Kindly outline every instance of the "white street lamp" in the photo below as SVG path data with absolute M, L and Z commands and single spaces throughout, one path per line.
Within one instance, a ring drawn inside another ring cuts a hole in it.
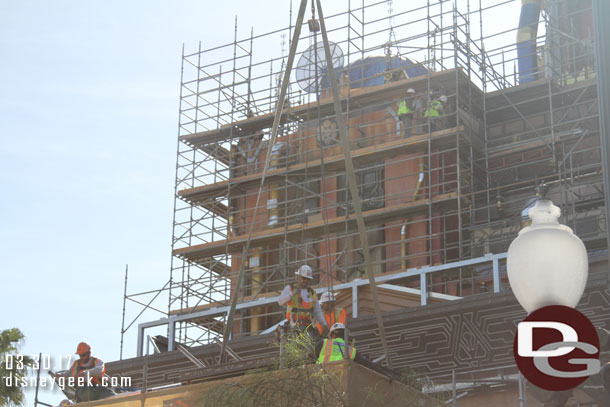
M 570 228 L 559 223 L 560 209 L 547 199 L 539 199 L 534 207 L 529 210 L 529 216 L 532 221 L 531 225 L 522 229 L 510 245 L 507 256 L 507 271 L 510 285 L 518 301 L 528 313 L 549 305 L 562 305 L 570 307 L 575 307 L 583 294 L 588 274 L 588 261 L 586 249 L 581 240 L 574 234 Z

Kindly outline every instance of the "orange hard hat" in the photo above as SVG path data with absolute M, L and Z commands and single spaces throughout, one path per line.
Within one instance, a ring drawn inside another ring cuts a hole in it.
M 77 347 L 76 354 L 78 354 L 80 355 L 91 351 L 91 346 L 84 342 L 80 342 Z

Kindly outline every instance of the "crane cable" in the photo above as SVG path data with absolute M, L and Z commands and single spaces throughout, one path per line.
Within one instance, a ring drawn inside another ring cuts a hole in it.
M 282 81 L 280 94 L 276 105 L 276 109 L 266 156 L 264 168 L 261 176 L 261 180 L 254 209 L 253 220 L 259 206 L 266 174 L 270 164 L 271 154 L 272 148 L 275 143 L 282 114 L 289 81 L 290 73 L 291 73 L 297 46 L 303 22 L 307 0 L 301 0 L 301 2 L 292 41 L 284 75 L 284 79 Z M 225 354 L 230 333 L 233 328 L 234 317 L 238 296 L 234 294 L 223 333 L 223 339 L 220 352 L 220 361 L 225 360 Z M 242 259 L 235 293 L 240 291 L 242 286 L 245 272 L 245 258 L 249 249 L 255 222 L 253 221 L 250 226 L 247 240 L 242 252 Z

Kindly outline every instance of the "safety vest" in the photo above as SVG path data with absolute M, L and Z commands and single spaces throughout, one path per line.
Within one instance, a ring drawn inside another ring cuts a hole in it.
M 410 107 L 407 104 L 406 100 L 404 100 L 399 103 L 397 114 L 400 115 L 411 113 L 412 111 Z
M 330 314 L 324 313 L 324 317 L 327 323 L 329 329 L 333 324 L 338 323 L 346 324 L 346 311 L 342 308 L 335 308 Z M 320 334 L 322 334 L 324 329 L 322 325 L 318 321 L 317 328 Z
M 99 360 L 91 356 L 88 361 L 83 365 L 81 365 L 80 359 L 75 361 L 72 366 L 71 370 L 71 374 L 74 378 L 81 372 L 86 370 L 93 369 L 96 365 Z M 91 382 L 97 385 L 101 383 L 101 378 L 105 372 L 105 365 L 101 376 L 93 376 Z
M 317 361 L 318 364 L 322 363 L 326 363 L 344 359 L 345 347 L 345 341 L 341 338 L 335 338 L 331 339 L 325 339 Z M 350 346 L 350 359 L 354 360 L 356 353 L 356 349 L 352 346 Z
M 305 302 L 301 295 L 300 289 L 292 289 L 296 292 L 287 304 L 286 320 L 293 322 L 297 325 L 306 326 L 311 324 L 313 320 L 312 316 L 315 305 L 317 301 L 317 296 L 312 288 L 307 288 L 310 300 L 310 302 Z
M 424 114 L 424 118 L 431 117 L 438 117 L 440 116 L 439 111 L 442 107 L 442 103 L 438 100 L 434 100 L 430 102 L 429 106 L 426 110 Z

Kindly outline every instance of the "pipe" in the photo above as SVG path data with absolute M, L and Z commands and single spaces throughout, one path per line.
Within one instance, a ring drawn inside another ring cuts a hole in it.
M 527 402 L 526 385 L 525 380 L 522 374 L 520 372 L 519 374 L 519 383 L 518 381 L 519 387 L 519 406 L 522 407 L 527 407 Z
M 456 377 L 455 370 L 452 370 L 452 407 L 457 407 L 457 390 Z
M 277 226 L 279 222 L 279 213 L 278 204 L 280 193 L 278 186 L 276 184 L 272 184 L 269 189 L 271 189 L 269 198 L 267 201 L 267 208 L 269 211 L 269 218 L 268 222 L 267 227 L 271 228 Z M 271 153 L 270 165 L 269 170 L 277 169 L 280 163 L 281 155 L 285 145 L 284 141 L 279 141 L 274 144 L 272 148 Z
M 538 21 L 540 13 L 540 0 L 522 0 L 522 4 L 516 41 L 519 76 L 519 85 L 536 80 L 537 67 L 537 56 L 536 41 L 538 25 Z
M 263 273 L 261 271 L 261 253 L 262 251 L 260 247 L 256 247 L 253 251 L 253 255 L 249 258 L 249 266 L 252 270 L 252 284 L 251 293 L 255 293 L 259 291 L 263 285 L 264 279 Z M 251 316 L 250 333 L 262 331 L 263 319 L 262 315 L 264 311 L 259 307 L 251 308 Z
M 406 239 L 407 237 L 407 225 L 410 219 L 406 218 L 402 226 L 401 231 L 401 268 L 403 271 L 406 270 L 407 262 L 406 263 L 407 245 Z M 424 161 L 423 157 L 420 157 L 419 166 L 419 172 L 418 179 L 414 193 L 413 198 L 414 202 L 417 198 L 424 180 Z
M 234 224 L 234 215 L 231 214 L 229 217 L 227 227 L 228 237 L 231 238 L 233 237 L 233 232 L 232 232 Z
M 402 225 L 401 230 L 401 270 L 406 270 L 406 245 L 407 247 L 406 238 L 406 231 L 408 219 L 405 219 L 405 223 Z

